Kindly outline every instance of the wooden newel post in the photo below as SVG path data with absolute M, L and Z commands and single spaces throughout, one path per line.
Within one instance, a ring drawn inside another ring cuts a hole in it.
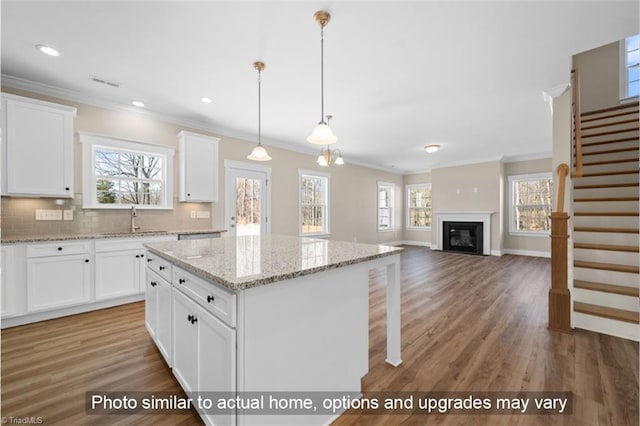
M 567 164 L 561 164 L 558 168 L 558 196 L 557 211 L 550 214 L 551 224 L 551 288 L 549 291 L 549 319 L 548 328 L 552 330 L 567 332 L 571 331 L 570 319 L 571 305 L 571 300 L 568 288 L 568 277 L 567 270 L 568 258 L 567 254 L 568 236 L 568 221 L 569 217 L 567 213 L 562 211 L 564 204 L 565 180 L 569 170 Z

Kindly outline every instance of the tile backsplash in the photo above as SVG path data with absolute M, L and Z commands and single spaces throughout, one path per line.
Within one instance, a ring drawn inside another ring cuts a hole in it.
M 82 194 L 76 194 L 74 199 L 65 199 L 64 205 L 56 205 L 55 199 L 43 198 L 21 198 L 1 197 L 1 232 L 3 237 L 67 234 L 89 234 L 109 232 L 125 232 L 130 230 L 130 210 L 88 209 L 82 209 Z M 140 226 L 140 230 L 167 230 L 171 231 L 207 229 L 211 228 L 212 218 L 205 218 L 191 219 L 191 211 L 207 211 L 212 214 L 211 203 L 181 203 L 174 199 L 174 210 L 153 210 L 137 209 L 136 225 Z M 36 221 L 35 209 L 62 210 L 73 210 L 73 221 Z

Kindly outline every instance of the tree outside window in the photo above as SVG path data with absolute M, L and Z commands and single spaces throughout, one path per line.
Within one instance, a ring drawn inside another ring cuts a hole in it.
M 406 225 L 407 229 L 420 230 L 427 230 L 431 229 L 432 213 L 431 188 L 431 184 L 416 184 L 407 186 L 407 214 Z
M 510 233 L 522 233 L 548 235 L 550 228 L 550 221 L 549 217 L 552 210 L 552 180 L 550 172 L 541 174 L 509 176 L 510 196 Z
M 328 176 L 300 173 L 300 209 L 301 235 L 317 235 L 328 234 Z

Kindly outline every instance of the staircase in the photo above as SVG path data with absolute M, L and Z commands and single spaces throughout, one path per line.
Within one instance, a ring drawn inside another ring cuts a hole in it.
M 583 167 L 582 175 L 578 172 L 573 178 L 573 236 L 573 326 L 638 341 L 640 336 L 639 313 L 640 309 L 639 288 L 639 126 L 638 103 L 634 103 L 580 114 Z

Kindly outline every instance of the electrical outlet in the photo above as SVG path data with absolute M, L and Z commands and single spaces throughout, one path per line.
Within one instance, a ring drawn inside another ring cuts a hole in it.
M 64 210 L 63 216 L 63 220 L 68 221 L 74 220 L 73 219 L 73 210 Z
M 39 209 L 35 210 L 36 221 L 57 221 L 63 219 L 63 214 L 62 210 Z
M 196 216 L 201 219 L 206 219 L 210 218 L 210 212 L 208 211 L 197 211 Z
M 195 211 L 191 211 L 190 213 L 190 217 L 191 219 L 195 219 L 197 216 L 197 212 Z

